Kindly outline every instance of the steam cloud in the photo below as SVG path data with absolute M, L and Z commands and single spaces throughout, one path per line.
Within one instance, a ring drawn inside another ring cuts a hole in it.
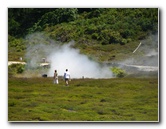
M 156 35 L 151 35 L 145 39 L 141 41 L 141 45 L 136 52 L 131 54 L 130 58 L 128 58 L 120 62 L 117 63 L 119 63 L 121 68 L 126 68 L 127 65 L 128 67 L 128 71 L 136 73 L 136 72 L 138 72 L 134 70 L 144 71 L 142 74 L 144 74 L 144 72 L 148 72 L 145 74 L 149 74 L 150 77 L 152 73 L 153 75 L 152 71 L 156 73 L 157 76 L 158 72 L 158 67 L 159 63 L 158 58 L 158 34 L 154 34 Z M 134 68 L 136 68 L 135 69 L 131 69 Z M 133 70 L 135 71 L 131 71 Z M 139 43 L 138 44 L 139 46 Z
M 75 49 L 71 47 L 74 43 L 75 42 L 71 42 L 68 44 L 66 44 L 58 47 L 58 50 L 56 47 L 48 57 L 48 61 L 49 59 L 51 62 L 51 68 L 49 72 L 48 71 L 48 75 L 50 75 L 53 73 L 54 69 L 57 69 L 62 76 L 65 70 L 65 69 L 69 69 L 70 73 L 71 71 L 71 76 L 74 78 L 79 78 L 83 76 L 85 77 L 94 78 L 105 78 L 112 77 L 112 74 L 108 67 L 102 67 L 97 63 L 91 60 L 86 56 L 80 53 L 78 49 Z
M 73 45 L 74 45 L 74 41 L 67 43 L 69 44 L 64 44 L 56 42 L 50 39 L 43 34 L 41 33 L 35 33 L 35 34 L 27 36 L 26 40 L 28 41 L 28 44 L 30 44 L 27 48 L 27 52 L 26 57 L 28 60 L 28 66 L 32 67 L 36 67 L 37 66 L 40 61 L 41 63 L 42 58 L 46 58 L 47 61 L 50 62 L 51 66 L 47 73 L 49 77 L 50 76 L 53 76 L 55 68 L 57 70 L 59 75 L 63 75 L 66 69 L 68 69 L 71 74 L 72 79 L 73 78 L 80 78 L 84 77 L 91 78 L 110 78 L 112 77 L 112 73 L 109 68 L 110 67 L 102 66 L 98 63 L 89 59 L 86 55 L 80 54 L 79 50 L 74 48 Z
M 59 75 L 62 76 L 67 68 L 71 74 L 72 79 L 73 78 L 83 78 L 81 77 L 90 78 L 109 78 L 113 77 L 113 75 L 110 69 L 111 65 L 108 65 L 102 66 L 98 63 L 94 61 L 89 59 L 87 56 L 80 53 L 79 49 L 74 48 L 74 41 L 72 41 L 66 44 L 63 44 L 59 42 L 57 42 L 49 38 L 49 37 L 42 33 L 36 33 L 29 35 L 26 37 L 27 45 L 27 51 L 26 55 L 27 63 L 27 67 L 35 68 L 39 66 L 39 65 L 42 61 L 42 58 L 46 58 L 46 59 L 50 64 L 50 68 L 46 70 L 40 70 L 40 76 L 45 73 L 49 76 L 53 76 L 54 72 L 54 70 L 57 70 Z M 157 69 L 158 69 L 158 35 L 156 34 L 157 35 L 152 35 L 150 36 L 146 39 L 141 41 L 141 45 L 138 50 L 134 53 L 131 52 L 131 56 L 128 58 L 124 60 L 119 62 L 115 62 L 115 64 L 118 64 L 118 67 L 125 68 L 128 66 L 130 72 L 132 70 L 130 67 L 138 68 L 147 71 L 153 71 Z M 135 69 L 131 73 L 136 72 Z M 146 66 L 144 67 L 141 66 Z

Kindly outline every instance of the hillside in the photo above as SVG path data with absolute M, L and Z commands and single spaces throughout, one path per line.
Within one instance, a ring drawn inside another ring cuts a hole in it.
M 73 40 L 75 41 L 74 47 L 80 49 L 80 52 L 87 55 L 91 59 L 101 62 L 106 61 L 106 62 L 120 60 L 129 57 L 133 50 L 136 48 L 140 41 L 146 39 L 149 35 L 158 33 L 158 8 L 60 8 L 56 9 L 52 8 L 51 9 L 43 8 L 9 8 L 8 18 L 9 32 L 8 30 L 9 36 L 9 45 L 8 60 L 19 60 L 20 57 L 24 57 L 27 50 L 27 46 L 33 43 L 26 39 L 29 35 L 33 35 L 37 33 L 44 33 L 46 44 L 51 44 L 53 39 L 54 42 L 67 43 Z M 25 61 L 27 59 L 23 58 Z

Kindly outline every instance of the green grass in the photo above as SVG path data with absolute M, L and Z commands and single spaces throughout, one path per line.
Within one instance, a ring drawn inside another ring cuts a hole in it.
M 158 78 L 125 78 L 103 79 L 73 79 L 70 83 L 69 87 L 65 86 L 64 81 L 59 79 L 59 85 L 53 84 L 52 78 L 9 78 L 8 87 L 8 120 L 11 121 L 112 121 L 110 122 L 118 121 L 158 121 Z

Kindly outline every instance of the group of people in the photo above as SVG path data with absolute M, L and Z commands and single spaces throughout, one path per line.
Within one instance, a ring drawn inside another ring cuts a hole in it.
M 66 86 L 70 85 L 69 84 L 70 76 L 70 72 L 68 70 L 67 68 L 64 74 L 64 78 Z M 58 78 L 58 73 L 56 69 L 54 72 L 54 78 L 53 76 L 54 80 L 54 84 L 58 84 L 59 83 Z

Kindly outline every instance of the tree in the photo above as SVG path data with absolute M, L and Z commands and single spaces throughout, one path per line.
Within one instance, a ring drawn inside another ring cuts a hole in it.
M 35 31 L 41 31 L 47 26 L 53 26 L 57 24 L 59 24 L 65 22 L 69 22 L 75 20 L 77 17 L 77 9 L 75 8 L 57 8 L 59 9 L 55 9 L 55 10 L 44 14 L 38 22 L 34 24 L 34 26 L 28 30 Z

